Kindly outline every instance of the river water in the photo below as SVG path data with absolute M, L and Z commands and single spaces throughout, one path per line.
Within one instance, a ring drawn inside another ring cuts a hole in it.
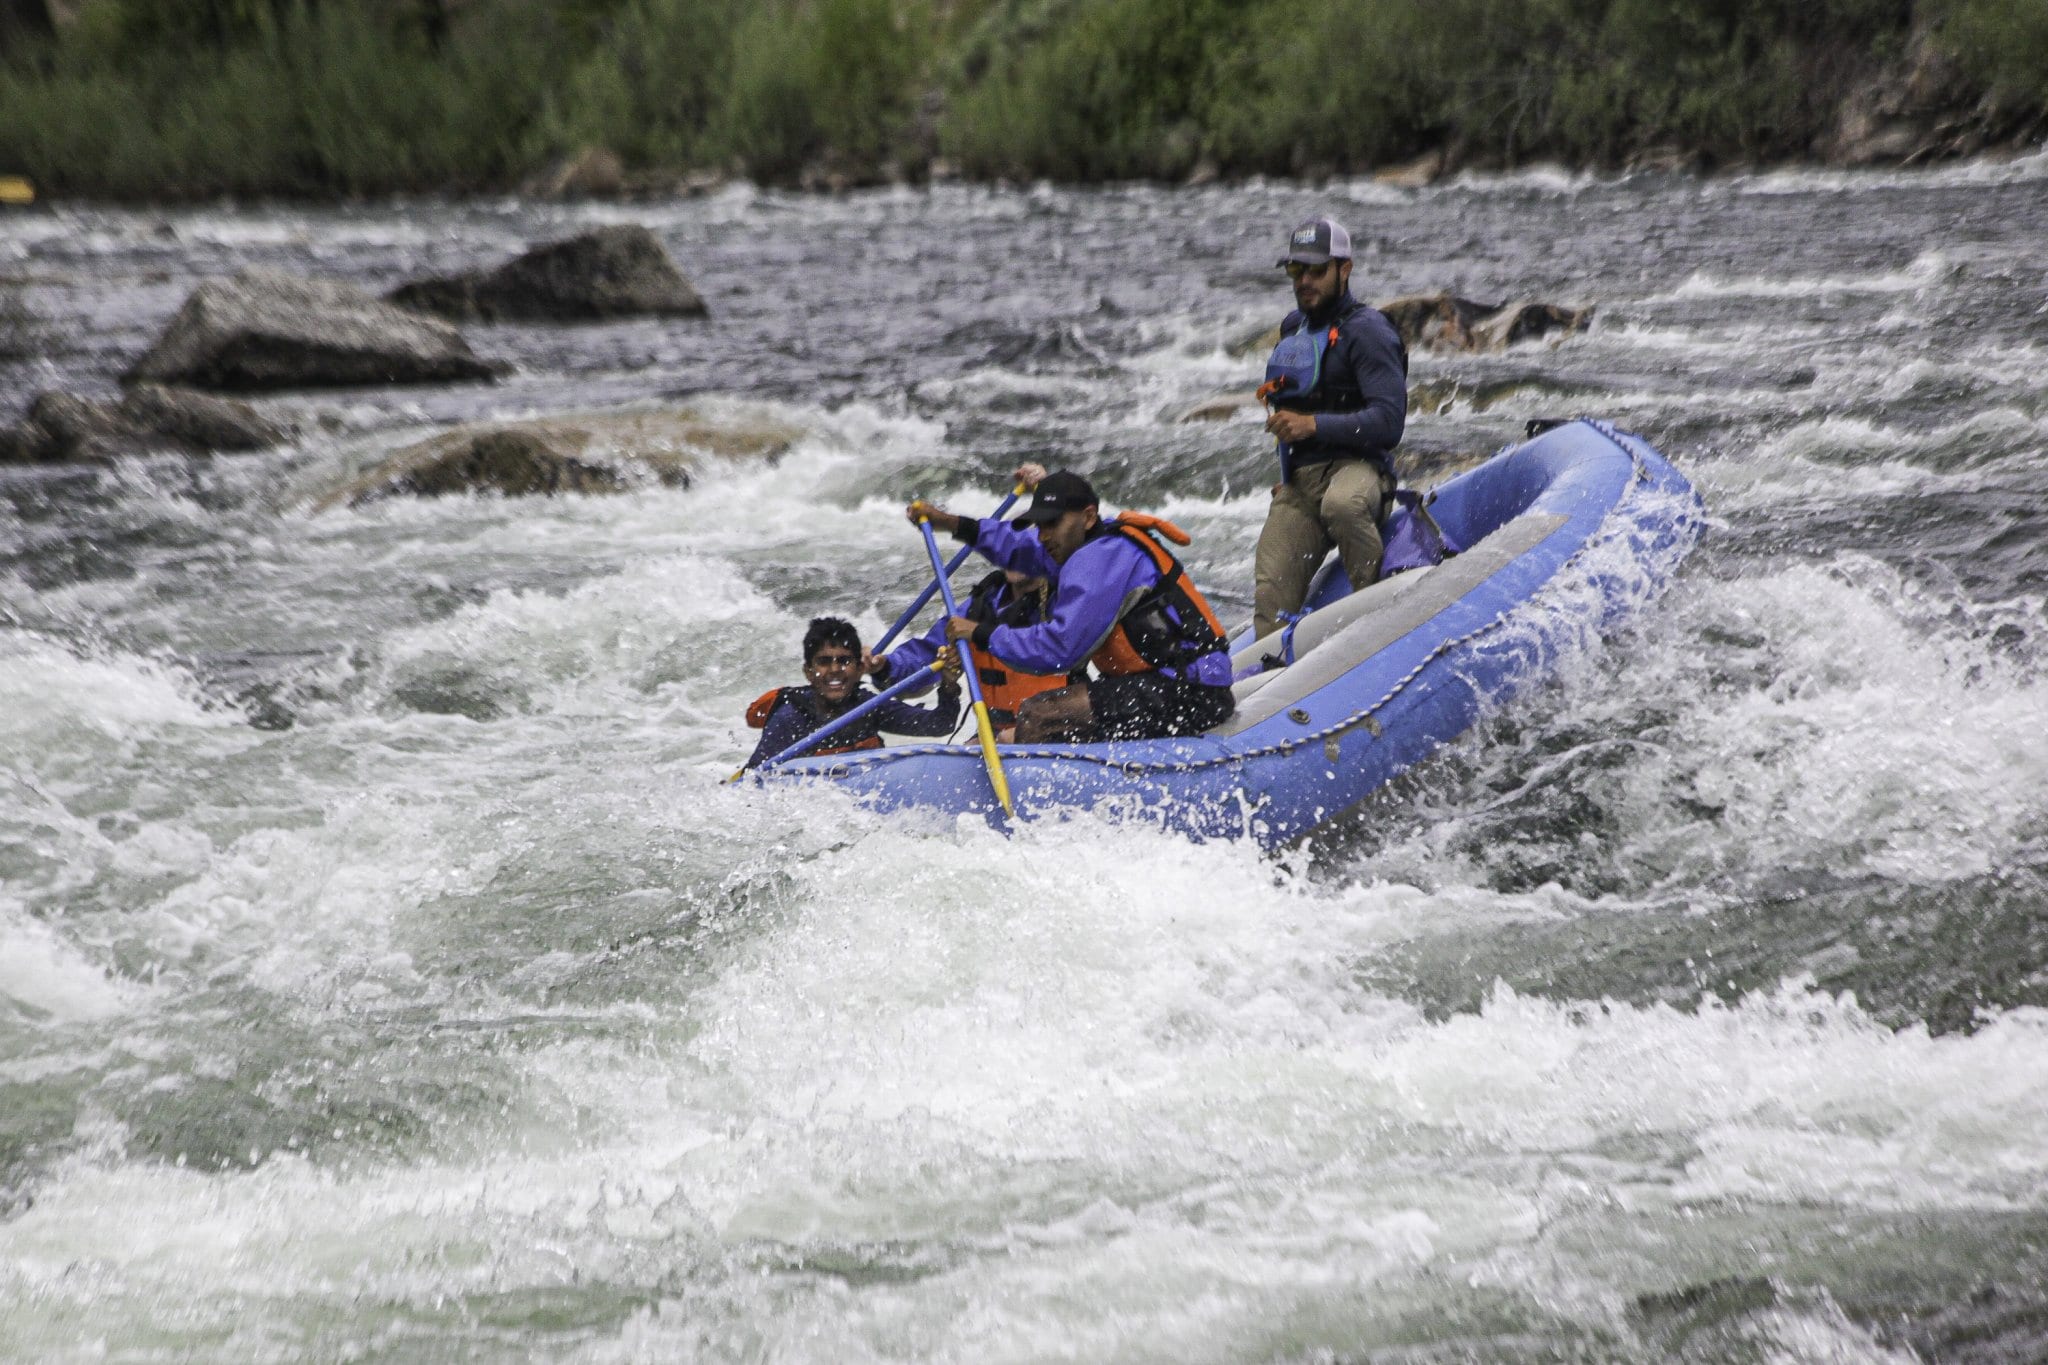
M 706 293 L 710 322 L 468 329 L 512 374 L 501 385 L 276 397 L 263 405 L 302 431 L 280 452 L 0 479 L 0 1356 L 13 1359 L 1013 1361 L 2032 1360 L 2048 1351 L 2048 256 L 2048 155 L 1922 172 L 1606 180 L 1539 171 L 1406 192 L 1372 185 L 892 191 L 825 199 L 756 191 L 625 207 L 487 202 L 17 213 L 0 219 L 0 275 L 23 284 L 36 355 L 0 366 L 0 418 L 46 387 L 105 393 L 199 279 L 255 264 L 385 286 L 605 221 L 647 222 Z M 1195 400 L 1256 383 L 1261 359 L 1234 346 L 1286 307 L 1272 260 L 1287 225 L 1323 207 L 1353 228 L 1365 295 L 1436 289 L 1597 305 L 1589 333 L 1492 357 L 1419 356 L 1405 465 L 1417 479 L 1499 446 L 1530 417 L 1599 413 L 1646 434 L 1700 486 L 1711 530 L 1656 608 L 1335 829 L 1279 857 L 1076 817 L 1019 833 L 891 822 L 826 795 L 721 788 L 748 743 L 744 704 L 794 671 L 803 621 L 834 609 L 875 633 L 916 583 L 923 551 L 894 510 L 913 493 L 985 507 L 1021 457 L 1088 470 L 1112 502 L 1167 513 L 1197 534 L 1190 567 L 1236 620 L 1270 475 L 1254 421 L 1176 422 Z M 455 499 L 311 510 L 351 470 L 449 420 L 660 400 L 808 433 L 780 464 L 719 467 L 691 488 L 553 500 Z

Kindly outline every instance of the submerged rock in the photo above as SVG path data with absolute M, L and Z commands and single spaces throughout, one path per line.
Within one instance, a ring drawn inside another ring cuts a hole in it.
M 707 313 L 703 301 L 651 231 L 638 225 L 611 226 L 538 248 L 494 269 L 415 281 L 392 291 L 386 298 L 402 308 L 459 320 L 579 321 L 635 316 L 697 317 Z
M 140 384 L 129 389 L 115 409 L 121 418 L 141 428 L 202 451 L 230 452 L 263 449 L 280 443 L 289 435 L 284 428 L 266 418 L 245 402 L 166 385 Z
M 618 491 L 625 484 L 624 471 L 617 466 L 579 459 L 581 444 L 570 433 L 514 427 L 479 431 L 431 441 L 402 453 L 400 459 L 418 459 L 393 474 L 377 491 L 430 496 L 488 490 L 511 496 Z
M 26 422 L 15 425 L 0 426 L 0 466 L 42 462 L 45 437 L 40 429 Z
M 124 376 L 127 382 L 151 381 L 230 391 L 489 380 L 498 370 L 477 357 L 452 325 L 399 309 L 345 283 L 301 279 L 269 271 L 248 271 L 231 279 L 208 282 L 188 298 L 153 348 Z
M 1262 357 L 1270 353 L 1280 340 L 1280 327 L 1275 323 L 1246 330 L 1228 339 L 1225 344 L 1225 353 L 1235 358 L 1241 358 L 1254 355 Z
M 182 389 L 151 384 L 138 386 L 116 402 L 95 401 L 52 390 L 37 397 L 24 423 L 0 433 L 0 463 L 46 463 L 76 461 L 103 461 L 140 452 L 168 450 L 196 454 L 264 449 L 283 441 L 289 433 L 244 403 Z
M 1198 401 L 1179 410 L 1172 420 L 1183 424 L 1212 421 L 1227 421 L 1257 413 L 1261 407 L 1254 393 L 1248 390 L 1242 393 L 1224 393 Z
M 317 511 L 345 503 L 353 507 L 395 495 L 434 496 L 453 493 L 491 492 L 512 496 L 613 492 L 644 485 L 688 486 L 707 460 L 776 459 L 803 434 L 800 428 L 777 422 L 718 419 L 687 408 L 564 415 L 538 419 L 464 425 L 401 449 L 367 474 L 318 502 Z

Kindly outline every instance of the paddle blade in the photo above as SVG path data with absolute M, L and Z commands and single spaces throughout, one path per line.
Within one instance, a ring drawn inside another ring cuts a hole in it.
M 1015 813 L 1005 774 L 998 754 L 992 725 L 986 702 L 976 702 L 974 708 L 977 728 L 992 786 L 1005 813 L 1013 817 Z

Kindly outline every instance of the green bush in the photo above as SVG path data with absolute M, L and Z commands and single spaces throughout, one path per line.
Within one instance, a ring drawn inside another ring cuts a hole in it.
M 720 159 L 726 151 L 712 134 L 712 123 L 727 99 L 733 35 L 742 7 L 738 0 L 628 0 L 602 25 L 557 92 L 549 91 L 527 143 L 538 160 L 570 153 L 586 146 L 606 146 L 635 167 L 700 165 Z
M 1107 0 L 1064 10 L 1046 38 L 1015 53 L 993 52 L 985 77 L 957 94 L 941 132 L 943 146 L 971 172 L 982 174 L 1025 174 L 1084 180 L 1186 174 L 1201 155 L 1203 138 L 1198 117 L 1218 54 L 1234 50 L 1242 40 L 1244 10 L 1223 0 Z
M 1449 79 L 1442 60 L 1450 38 L 1439 11 L 1404 0 L 1347 0 L 1311 10 L 1269 3 L 1252 12 L 1245 26 L 1249 40 L 1222 51 L 1201 107 L 1211 152 L 1222 169 L 1236 173 L 1298 174 L 1366 166 L 1413 154 L 1448 127 Z
M 2048 6 L 2037 0 L 1950 0 L 1938 10 L 1943 46 L 1954 55 L 1960 67 L 2009 112 L 2037 118 L 2048 112 Z
M 758 177 L 783 180 L 819 160 L 851 167 L 870 166 L 899 154 L 911 139 L 921 79 L 929 63 L 929 10 L 915 0 L 801 0 L 794 4 L 764 5 L 752 11 L 734 33 L 730 92 L 718 126 L 720 141 Z

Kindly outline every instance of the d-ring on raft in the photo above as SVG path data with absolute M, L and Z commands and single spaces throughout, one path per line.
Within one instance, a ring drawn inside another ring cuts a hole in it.
M 1468 729 L 1487 711 L 1552 675 L 1560 654 L 1623 624 L 1660 594 L 1702 530 L 1704 510 L 1689 482 L 1640 437 L 1585 418 L 1543 431 L 1437 487 L 1428 510 L 1463 552 L 1433 567 L 1402 573 L 1354 594 L 1333 561 L 1319 577 L 1295 634 L 1292 665 L 1245 676 L 1279 641 L 1240 638 L 1235 650 L 1237 715 L 1203 736 L 1145 741 L 1000 746 L 1002 767 L 1022 819 L 1078 808 L 1149 820 L 1198 837 L 1251 837 L 1270 847 L 1292 842 L 1349 808 Z M 919 808 L 1002 819 L 978 745 L 911 745 L 789 762 L 763 781 L 830 780 L 883 809 Z

